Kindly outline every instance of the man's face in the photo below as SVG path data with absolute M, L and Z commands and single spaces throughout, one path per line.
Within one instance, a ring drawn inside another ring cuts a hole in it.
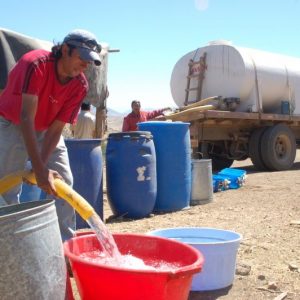
M 138 114 L 140 111 L 141 106 L 139 102 L 135 103 L 133 103 L 132 106 L 132 111 L 136 114 Z
M 71 77 L 72 78 L 77 76 L 82 72 L 84 72 L 87 68 L 90 62 L 89 61 L 85 61 L 81 59 L 78 51 L 75 47 L 72 52 L 70 56 L 68 52 L 68 47 L 69 46 L 63 45 L 67 47 L 67 48 L 64 52 L 63 50 L 63 55 L 62 59 L 63 69 L 67 76 Z

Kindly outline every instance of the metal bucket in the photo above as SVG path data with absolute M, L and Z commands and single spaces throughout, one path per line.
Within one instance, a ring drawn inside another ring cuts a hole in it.
M 210 159 L 202 159 L 198 160 L 194 159 L 192 162 L 192 183 L 191 198 L 190 205 L 204 204 L 209 202 L 213 200 L 213 191 L 212 168 L 212 163 Z
M 54 201 L 36 201 L 2 207 L 0 209 L 0 264 L 1 268 L 0 277 L 0 286 L 1 300 L 20 300 L 65 299 L 66 295 L 66 270 L 65 261 L 62 244 Z

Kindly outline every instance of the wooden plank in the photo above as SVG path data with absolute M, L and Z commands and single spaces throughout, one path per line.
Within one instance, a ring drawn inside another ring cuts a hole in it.
M 204 118 L 204 114 L 201 112 L 193 112 L 186 115 L 180 116 L 177 117 L 172 119 L 172 121 L 176 121 L 189 122 L 200 120 L 203 120 Z M 166 120 L 166 117 L 165 118 Z
M 300 121 L 300 116 L 298 115 L 293 116 L 293 115 L 274 114 L 273 114 L 261 114 L 261 119 L 266 120 L 270 120 L 287 121 Z
M 191 104 L 189 104 L 183 107 L 180 107 L 179 110 L 181 111 L 196 107 L 205 105 L 210 104 L 213 100 L 215 105 L 216 101 L 219 101 L 220 97 L 218 96 L 213 96 L 211 97 L 207 97 L 209 98 L 202 99 Z
M 96 110 L 96 116 L 95 133 L 95 137 L 98 138 L 103 138 L 104 135 L 106 131 L 107 123 L 106 109 L 98 108 Z
M 221 119 L 219 118 L 230 119 L 241 119 L 258 120 L 259 118 L 259 114 L 257 113 L 236 112 L 227 111 L 209 110 L 205 112 L 205 117 L 208 118 L 216 118 Z
M 236 112 L 224 111 L 212 110 L 208 110 L 206 111 L 205 112 L 205 117 L 210 119 L 211 118 L 237 119 L 243 119 L 254 120 L 275 121 L 300 121 L 300 115 L 294 116 L 278 114 L 263 114 L 259 115 L 259 113 Z
M 238 120 L 245 121 L 250 120 L 259 122 L 261 121 L 280 122 L 282 121 L 291 123 L 296 122 L 293 126 L 299 126 L 300 119 L 300 115 L 292 116 L 288 115 L 274 114 L 263 114 L 259 115 L 259 113 L 237 112 L 226 111 L 212 110 L 194 111 L 196 104 L 197 103 L 191 104 L 192 109 L 189 108 L 181 111 L 178 113 L 173 114 L 175 117 L 170 117 L 171 115 L 164 118 L 179 121 L 193 121 L 198 120 L 203 122 L 203 121 L 207 122 L 209 120 Z M 204 107 L 209 107 L 207 106 L 201 106 Z M 198 106 L 201 110 L 200 106 Z
M 216 107 L 212 105 L 203 105 L 205 106 L 194 107 L 180 112 L 174 113 L 166 116 L 165 115 L 166 119 L 177 120 L 182 120 L 182 118 L 190 118 L 191 114 L 192 114 L 195 112 L 201 112 L 208 109 L 213 109 Z

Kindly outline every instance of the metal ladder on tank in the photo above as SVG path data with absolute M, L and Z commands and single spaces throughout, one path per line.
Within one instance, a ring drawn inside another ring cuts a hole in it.
M 188 66 L 187 85 L 185 91 L 185 100 L 184 105 L 187 105 L 198 101 L 201 100 L 202 89 L 204 77 L 205 72 L 207 68 L 206 61 L 206 52 L 204 52 L 203 56 L 199 57 L 199 61 L 194 61 L 194 58 L 190 60 Z M 191 91 L 197 91 L 197 95 L 195 100 L 191 101 L 189 101 L 190 90 Z M 198 83 L 196 87 L 191 88 L 191 79 L 194 79 L 192 78 L 196 78 Z M 198 48 L 194 56 L 195 57 L 198 51 Z M 195 72 L 198 71 L 199 69 L 199 72 Z

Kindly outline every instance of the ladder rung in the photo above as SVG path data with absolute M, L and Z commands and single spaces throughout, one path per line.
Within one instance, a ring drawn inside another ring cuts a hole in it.
M 191 91 L 198 90 L 198 87 L 194 88 L 189 88 L 185 90 L 187 91 Z
M 200 64 L 200 61 L 193 61 L 195 62 L 191 62 L 190 61 L 189 66 L 192 66 Z
M 200 76 L 202 74 L 195 74 L 193 75 L 189 75 L 186 77 L 191 78 L 195 78 Z

